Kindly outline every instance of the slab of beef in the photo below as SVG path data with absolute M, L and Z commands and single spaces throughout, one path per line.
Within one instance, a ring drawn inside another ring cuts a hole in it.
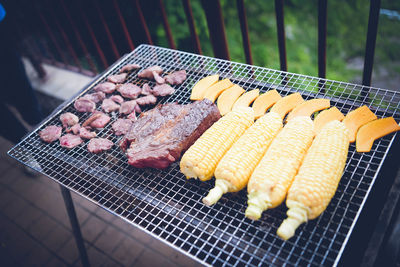
M 94 153 L 99 153 L 103 151 L 109 150 L 113 145 L 113 142 L 105 138 L 94 138 L 90 140 L 87 146 L 89 152 Z
M 101 91 L 99 91 L 91 94 L 87 94 L 82 97 L 83 99 L 87 99 L 92 101 L 96 103 L 97 103 L 101 101 L 105 98 L 105 93 Z
M 79 132 L 79 136 L 82 138 L 87 139 L 91 139 L 97 136 L 96 132 L 92 132 L 87 129 L 84 127 L 80 127 Z
M 94 128 L 104 128 L 109 122 L 111 118 L 109 116 L 102 112 L 97 112 L 92 116 L 96 115 L 100 115 L 90 123 L 90 126 Z
M 182 105 L 175 103 L 160 105 L 153 109 L 143 113 L 133 125 L 122 141 L 121 148 L 126 150 L 129 164 L 139 168 L 150 167 L 160 169 L 166 168 L 180 157 L 182 153 L 190 147 L 200 136 L 205 131 L 216 121 L 220 118 L 220 114 L 216 105 L 207 99 L 201 101 L 197 101 L 187 105 Z
M 112 75 L 107 77 L 107 80 L 112 83 L 123 83 L 125 81 L 128 74 L 126 73 L 122 73 L 120 74 Z
M 120 95 L 112 95 L 110 98 L 110 99 L 119 104 L 121 104 L 125 101 L 124 100 Z
M 164 77 L 165 81 L 170 84 L 173 85 L 178 85 L 183 83 L 186 78 L 186 71 L 184 70 L 179 70 L 181 71 L 177 71 L 165 76 Z
M 116 110 L 119 110 L 120 106 L 120 105 L 116 103 L 111 99 L 104 99 L 101 106 L 104 111 L 108 113 Z
M 141 68 L 141 66 L 137 64 L 128 64 L 124 66 L 123 66 L 120 71 L 120 73 L 127 72 L 131 72 L 129 71 L 135 70 Z
M 146 95 L 148 96 L 141 97 L 136 99 L 136 103 L 139 105 L 143 106 L 144 105 L 155 104 L 157 100 L 157 98 L 155 96 L 151 95 Z
M 60 115 L 60 120 L 63 126 L 63 127 L 68 128 L 66 127 L 72 126 L 78 123 L 79 122 L 79 118 L 75 115 L 73 113 L 67 112 Z
M 159 75 L 161 75 L 163 73 L 163 69 L 161 67 L 157 66 L 152 66 L 150 67 L 145 69 L 138 73 L 138 77 L 141 78 L 154 79 L 153 71 L 154 72 L 155 72 Z
M 128 119 L 122 119 L 120 118 L 112 124 L 112 127 L 114 131 L 115 135 L 119 136 L 121 135 L 125 135 L 129 130 L 132 125 L 132 120 Z
M 160 85 L 156 85 L 152 90 L 152 94 L 155 96 L 164 96 L 173 94 L 175 90 L 174 89 L 174 88 L 167 84 L 162 84 Z
M 80 136 L 72 134 L 67 134 L 59 138 L 61 146 L 69 149 L 73 148 L 81 144 L 83 141 Z
M 49 125 L 51 126 L 44 127 L 46 128 L 39 132 L 39 135 L 40 137 L 44 142 L 51 143 L 60 138 L 62 131 L 62 127 L 57 126 L 53 125 Z
M 115 91 L 116 87 L 117 86 L 113 83 L 109 82 L 105 82 L 100 84 L 99 84 L 93 88 L 95 91 L 99 91 L 103 92 L 107 94 L 113 93 Z
M 164 78 L 159 75 L 156 71 L 152 71 L 153 77 L 157 84 L 161 84 L 165 83 L 165 82 Z
M 148 83 L 144 83 L 146 84 L 143 84 L 141 94 L 144 95 L 148 95 L 152 94 L 151 88 L 149 84 Z
M 138 104 L 137 105 L 136 100 L 130 100 L 132 101 L 127 101 L 121 104 L 119 111 L 120 114 L 129 114 L 133 112 Z
M 83 98 L 81 97 L 74 102 L 74 106 L 77 111 L 82 112 L 92 112 L 95 110 L 96 106 L 96 104 L 92 101 L 88 99 Z
M 127 83 L 118 86 L 117 90 L 122 96 L 127 98 L 134 99 L 138 97 L 142 91 L 140 87 L 131 83 Z

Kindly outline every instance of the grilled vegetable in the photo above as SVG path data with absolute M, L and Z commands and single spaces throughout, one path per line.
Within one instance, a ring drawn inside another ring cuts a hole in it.
M 259 90 L 258 89 L 254 89 L 254 90 L 249 91 L 240 96 L 236 102 L 234 103 L 233 108 L 241 106 L 247 107 L 257 98 L 259 94 Z
M 257 97 L 252 106 L 253 109 L 255 113 L 255 118 L 257 119 L 265 114 L 267 110 L 282 98 L 279 93 L 275 90 L 271 90 Z
M 233 83 L 228 79 L 224 79 L 214 84 L 208 88 L 206 90 L 204 94 L 204 98 L 206 98 L 214 102 L 221 93 L 225 90 L 233 86 Z
M 240 95 L 244 93 L 245 90 L 239 86 L 235 84 L 233 86 L 222 92 L 217 101 L 217 106 L 222 116 L 223 115 L 224 115 L 231 111 L 233 105 Z
M 389 117 L 385 118 L 372 121 L 360 127 L 357 133 L 356 144 L 356 148 L 357 152 L 368 152 L 371 150 L 373 143 L 376 139 L 380 138 L 386 135 L 400 130 L 400 126 L 396 122 L 393 117 Z
M 286 240 L 293 236 L 297 227 L 301 224 L 317 217 L 325 210 L 335 193 L 345 166 L 349 144 L 349 138 L 348 131 L 343 123 L 336 120 L 325 125 L 316 137 L 307 153 L 301 166 L 288 192 L 286 205 L 289 209 L 287 212 L 288 218 L 284 220 L 276 233 L 283 239 Z
M 288 115 L 287 120 L 288 121 L 297 116 L 311 116 L 314 112 L 322 110 L 330 107 L 330 103 L 329 99 L 313 99 L 304 102 L 295 108 L 294 108 L 292 112 Z
M 343 121 L 348 129 L 349 130 L 349 134 L 350 142 L 354 142 L 356 139 L 356 135 L 359 128 L 363 125 L 369 122 L 377 119 L 376 115 L 366 106 L 365 105 L 363 106 L 358 108 L 348 113 L 343 120 Z
M 204 98 L 204 94 L 207 89 L 208 88 L 217 82 L 218 82 L 219 76 L 217 73 L 216 75 L 214 75 L 208 76 L 200 80 L 193 86 L 190 98 L 192 100 L 200 100 Z
M 287 113 L 286 111 L 290 106 L 290 110 L 294 109 L 292 108 L 304 102 L 304 100 L 300 94 L 298 93 L 294 93 L 285 97 L 285 101 L 279 101 L 271 108 L 270 112 L 275 112 L 281 115 L 281 119 L 283 120 Z
M 215 186 L 203 200 L 206 205 L 211 205 L 217 202 L 224 193 L 231 192 L 235 192 L 241 190 L 246 186 L 250 176 L 272 141 L 282 127 L 282 118 L 300 102 L 294 101 L 292 96 L 286 96 L 277 102 L 286 107 L 279 110 L 284 114 L 279 114 L 275 112 L 271 112 L 258 119 L 232 146 L 218 164 L 214 174 L 216 178 Z
M 331 109 L 325 110 L 318 114 L 314 120 L 314 130 L 317 135 L 325 125 L 331 121 L 336 120 L 341 121 L 344 119 L 344 115 L 335 107 L 332 107 Z
M 245 130 L 253 124 L 254 120 L 254 113 L 251 107 L 239 107 L 234 109 L 216 122 L 208 129 L 202 135 L 184 154 L 180 162 L 180 170 L 188 178 L 197 178 L 203 181 L 209 180 L 213 176 L 215 168 L 220 160 L 226 152 L 239 137 L 243 134 Z

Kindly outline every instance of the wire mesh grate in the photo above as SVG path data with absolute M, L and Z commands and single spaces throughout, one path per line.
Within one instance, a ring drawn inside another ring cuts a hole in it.
M 179 171 L 178 163 L 174 163 L 167 170 L 136 169 L 127 164 L 127 159 L 117 146 L 103 154 L 89 154 L 85 144 L 70 150 L 62 149 L 58 143 L 46 144 L 40 141 L 37 132 L 52 124 L 60 125 L 59 114 L 67 111 L 77 114 L 72 105 L 77 96 L 62 106 L 44 123 L 9 151 L 9 155 L 42 173 L 160 239 L 205 264 L 218 265 L 297 265 L 301 264 L 322 265 L 332 265 L 337 263 L 349 235 L 395 136 L 391 135 L 378 140 L 369 153 L 356 153 L 354 143 L 350 147 L 346 168 L 336 193 L 327 209 L 320 217 L 301 226 L 293 238 L 285 242 L 277 237 L 276 231 L 285 216 L 285 205 L 265 212 L 259 221 L 254 222 L 245 218 L 246 192 L 225 195 L 215 206 L 209 208 L 200 201 L 212 187 L 214 182 L 187 181 Z M 230 79 L 247 90 L 258 88 L 263 92 L 275 88 L 282 96 L 299 91 L 305 99 L 323 97 L 331 99 L 331 103 L 345 114 L 366 103 L 378 117 L 391 116 L 400 121 L 400 94 L 392 91 L 327 80 L 242 64 L 143 44 L 123 58 L 79 94 L 90 93 L 95 85 L 105 80 L 108 75 L 117 73 L 122 66 L 129 63 L 136 63 L 146 67 L 158 65 L 168 72 L 183 69 L 187 71 L 188 77 L 184 83 L 177 87 L 174 94 L 161 100 L 160 103 L 172 102 L 189 103 L 190 90 L 196 81 L 211 74 L 219 73 L 221 77 Z M 121 138 L 113 136 L 110 122 L 107 127 L 98 132 L 98 136 L 108 138 L 118 145 Z M 140 85 L 147 81 L 137 79 L 135 71 L 129 77 L 129 82 Z M 87 120 L 88 114 L 78 114 L 82 121 Z M 369 94 L 361 94 L 362 89 L 369 89 Z M 118 118 L 113 113 L 112 122 Z

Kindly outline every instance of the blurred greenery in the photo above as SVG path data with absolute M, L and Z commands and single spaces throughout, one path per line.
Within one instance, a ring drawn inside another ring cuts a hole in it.
M 343 1 L 328 1 L 327 46 L 327 78 L 344 81 L 359 81 L 362 74 L 362 66 L 365 47 L 369 8 L 369 1 L 361 0 L 355 0 Z M 317 64 L 317 0 L 304 1 L 300 0 L 286 0 L 284 7 L 288 71 L 314 76 L 318 75 Z M 255 65 L 276 69 L 280 69 L 276 28 L 276 21 L 274 9 L 274 1 L 264 1 L 248 0 L 245 1 L 253 60 Z M 380 68 L 386 68 L 391 73 L 398 76 L 400 69 L 399 34 L 400 20 L 383 15 L 380 16 L 375 58 L 375 70 L 378 63 Z M 222 8 L 231 61 L 245 62 L 241 33 L 237 12 L 236 1 L 220 0 Z M 184 11 L 180 1 L 164 1 L 169 23 L 178 49 L 191 52 L 193 51 L 188 27 Z M 204 55 L 213 56 L 213 52 L 209 37 L 207 24 L 200 0 L 192 0 L 191 3 L 197 30 Z M 163 27 L 159 19 L 154 19 L 149 22 L 155 44 L 168 47 Z M 393 1 L 383 0 L 381 8 L 400 11 L 400 1 Z

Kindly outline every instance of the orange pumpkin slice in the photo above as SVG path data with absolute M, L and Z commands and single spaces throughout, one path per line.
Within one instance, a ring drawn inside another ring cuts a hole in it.
M 274 105 L 272 107 L 270 111 L 279 114 L 282 119 L 286 116 L 286 114 L 292 110 L 297 106 L 304 102 L 304 100 L 300 94 L 298 93 L 294 93 L 282 98 Z
M 252 106 L 253 109 L 255 113 L 255 118 L 257 119 L 263 115 L 265 114 L 265 112 L 279 100 L 282 98 L 279 93 L 275 90 L 271 90 L 257 97 Z
M 400 126 L 396 122 L 393 117 L 388 117 L 386 118 L 378 119 L 367 123 L 360 127 L 357 133 L 356 144 L 356 148 L 357 152 L 368 152 L 371 150 L 373 143 L 376 139 L 380 138 L 386 135 L 400 130 Z
M 356 135 L 359 128 L 363 125 L 369 122 L 377 119 L 376 115 L 366 106 L 364 105 L 348 113 L 343 120 L 345 124 L 349 131 L 349 135 L 350 141 L 351 143 L 355 141 L 356 139 Z
M 207 89 L 218 81 L 219 77 L 219 75 L 217 74 L 215 75 L 208 76 L 200 80 L 193 86 L 190 98 L 192 100 L 200 100 L 204 98 L 204 94 Z
M 339 111 L 336 107 L 332 107 L 331 109 L 325 110 L 318 114 L 314 120 L 314 129 L 316 134 L 318 134 L 325 124 L 334 120 L 342 121 L 344 118 L 344 117 L 343 113 Z
M 214 84 L 207 89 L 204 94 L 204 98 L 206 98 L 214 102 L 221 93 L 225 90 L 233 86 L 233 83 L 228 79 L 224 79 Z
M 258 89 L 254 89 L 241 95 L 234 104 L 232 109 L 233 109 L 240 106 L 249 107 L 252 102 L 259 96 L 259 91 Z
M 245 90 L 236 84 L 222 92 L 217 101 L 217 106 L 222 116 L 231 111 L 233 105 L 239 97 L 243 94 Z
M 330 107 L 330 100 L 328 99 L 313 99 L 304 102 L 293 109 L 289 114 L 287 118 L 287 121 L 299 116 L 311 116 L 314 112 L 322 110 Z

